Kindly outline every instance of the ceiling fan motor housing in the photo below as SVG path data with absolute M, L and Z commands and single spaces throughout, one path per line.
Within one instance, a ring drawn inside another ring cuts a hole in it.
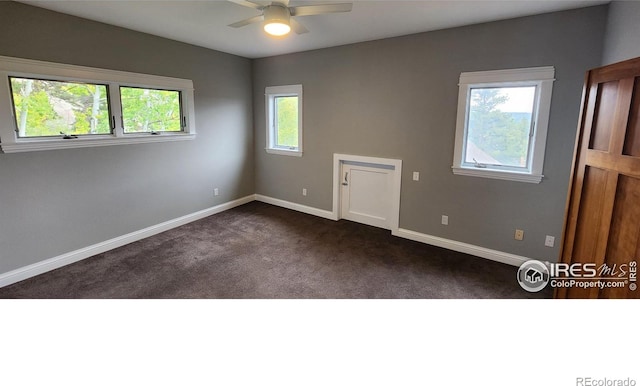
M 276 23 L 289 24 L 290 17 L 290 13 L 288 8 L 282 5 L 276 4 L 272 4 L 274 5 L 269 6 L 264 9 L 264 19 L 266 23 Z

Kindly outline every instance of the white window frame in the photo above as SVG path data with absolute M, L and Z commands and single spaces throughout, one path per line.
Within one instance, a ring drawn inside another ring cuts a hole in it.
M 297 85 L 273 86 L 265 87 L 265 106 L 266 128 L 266 153 L 301 157 L 303 153 L 303 115 L 303 92 L 302 85 Z M 297 148 L 288 148 L 276 146 L 275 141 L 276 136 L 275 111 L 275 98 L 280 97 L 288 97 L 293 96 L 298 97 L 298 144 Z
M 552 93 L 555 71 L 553 66 L 503 70 L 472 72 L 465 72 L 460 75 L 459 84 L 458 110 L 457 115 L 454 157 L 452 169 L 454 174 L 533 183 L 540 183 L 543 177 L 543 167 Z M 532 118 L 532 132 L 528 157 L 527 168 L 493 167 L 489 165 L 478 164 L 474 165 L 465 162 L 467 130 L 469 115 L 470 96 L 472 88 L 508 87 L 524 87 L 527 86 L 536 86 L 536 93 Z
M 22 152 L 141 143 L 193 140 L 196 134 L 193 84 L 191 80 L 111 70 L 0 56 L 0 147 L 4 153 Z M 83 135 L 73 139 L 64 139 L 60 137 L 18 137 L 12 102 L 9 76 L 64 81 L 104 84 L 108 86 L 111 117 L 112 134 Z M 157 136 L 150 133 L 124 133 L 122 125 L 122 112 L 120 100 L 120 86 L 127 86 L 180 91 L 181 97 L 184 132 L 163 132 Z

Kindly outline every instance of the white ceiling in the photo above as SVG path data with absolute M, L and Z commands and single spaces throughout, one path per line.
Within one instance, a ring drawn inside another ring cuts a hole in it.
M 291 1 L 289 6 L 309 4 L 353 2 L 353 10 L 349 13 L 343 13 L 300 17 L 296 19 L 309 29 L 309 33 L 301 35 L 291 34 L 283 38 L 276 39 L 268 36 L 262 31 L 260 23 L 237 29 L 231 28 L 228 24 L 260 14 L 257 10 L 240 6 L 231 2 L 222 0 L 178 1 L 122 1 L 78 0 L 34 1 L 26 0 L 20 2 L 56 11 L 225 52 L 251 58 L 257 58 L 404 35 L 466 25 L 607 3 L 609 0 L 579 0 L 463 1 L 364 1 L 360 0 L 326 1 Z

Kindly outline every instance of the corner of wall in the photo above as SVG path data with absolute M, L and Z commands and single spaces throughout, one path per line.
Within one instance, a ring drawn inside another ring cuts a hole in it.
M 640 56 L 640 46 L 637 41 L 640 41 L 640 14 L 640 2 L 636 1 L 612 1 L 608 6 L 608 10 L 606 30 L 603 40 L 603 52 L 601 64 L 606 65 Z

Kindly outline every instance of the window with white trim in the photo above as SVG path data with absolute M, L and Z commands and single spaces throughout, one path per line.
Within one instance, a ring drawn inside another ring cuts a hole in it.
M 187 140 L 195 138 L 193 83 L 189 80 L 22 59 L 0 56 L 0 146 L 5 153 L 68 148 L 102 146 L 135 143 Z
M 266 130 L 266 150 L 268 153 L 275 154 L 297 156 L 302 156 L 302 85 L 288 85 L 286 86 L 280 86 L 266 87 L 265 92 Z
M 541 182 L 554 74 L 554 67 L 538 67 L 519 69 L 476 72 L 468 72 L 460 74 L 457 122 L 453 169 L 454 174 L 537 183 Z

